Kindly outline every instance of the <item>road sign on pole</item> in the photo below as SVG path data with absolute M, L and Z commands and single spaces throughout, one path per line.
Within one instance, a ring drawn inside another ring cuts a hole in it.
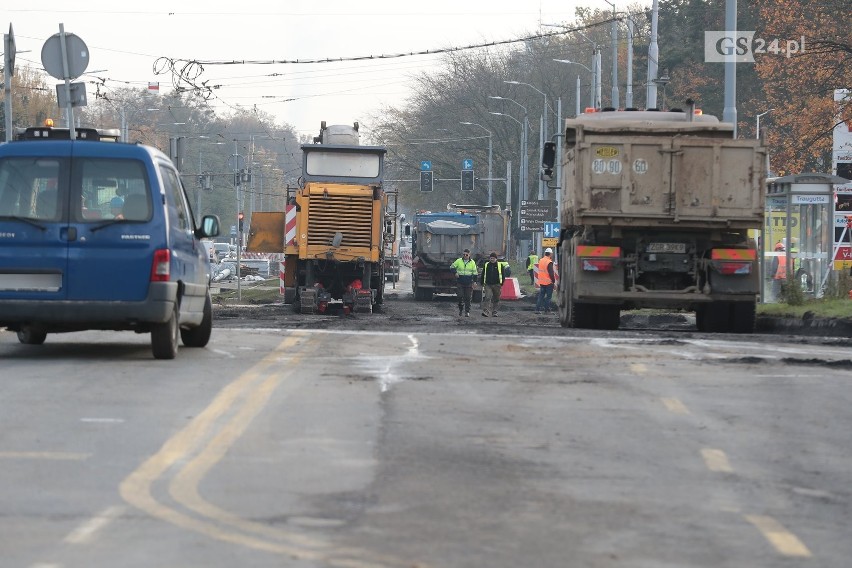
M 520 206 L 520 218 L 519 223 L 521 231 L 543 231 L 545 226 L 545 222 L 550 222 L 556 218 L 556 202 L 553 200 L 522 200 Z
M 544 222 L 543 233 L 543 238 L 556 238 L 559 236 L 560 228 L 560 222 Z

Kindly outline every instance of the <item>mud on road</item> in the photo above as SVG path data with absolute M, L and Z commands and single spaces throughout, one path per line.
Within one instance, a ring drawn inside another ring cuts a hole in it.
M 373 314 L 342 315 L 338 309 L 325 314 L 299 314 L 294 311 L 293 306 L 277 301 L 268 304 L 238 305 L 213 304 L 214 327 L 229 328 L 254 328 L 391 331 L 431 333 L 500 334 L 522 336 L 556 335 L 570 337 L 641 337 L 670 338 L 703 337 L 756 342 L 777 342 L 779 334 L 785 336 L 785 342 L 852 346 L 852 321 L 829 322 L 789 320 L 781 318 L 759 318 L 756 334 L 737 335 L 702 334 L 697 331 L 693 313 L 622 312 L 620 330 L 610 331 L 561 328 L 558 313 L 535 315 L 535 296 L 500 301 L 497 318 L 481 316 L 481 306 L 473 305 L 470 317 L 459 317 L 456 297 L 451 295 L 440 295 L 429 301 L 415 301 L 409 286 L 402 281 L 395 290 L 389 284 L 385 291 L 384 302 Z

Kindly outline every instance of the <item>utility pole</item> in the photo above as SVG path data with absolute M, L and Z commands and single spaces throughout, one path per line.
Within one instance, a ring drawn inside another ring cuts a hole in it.
M 648 52 L 648 70 L 646 88 L 646 108 L 657 108 L 657 85 L 656 83 L 659 53 L 658 42 L 658 0 L 652 0 L 651 34 Z
M 604 1 L 612 6 L 613 19 L 611 23 L 611 38 L 612 60 L 612 75 L 611 98 L 611 106 L 617 110 L 619 107 L 618 69 L 618 53 L 617 49 L 618 35 L 615 4 L 608 0 Z
M 628 55 L 627 61 L 625 107 L 628 108 L 633 108 L 633 88 L 632 84 L 633 78 L 633 56 L 634 24 L 631 16 L 628 15 L 627 21 L 628 31 L 627 45 Z
M 725 57 L 724 77 L 725 81 L 724 92 L 724 98 L 723 121 L 733 124 L 733 138 L 737 139 L 736 78 L 736 55 L 732 49 Z M 727 33 L 734 33 L 737 29 L 737 0 L 726 0 L 725 25 L 725 29 Z

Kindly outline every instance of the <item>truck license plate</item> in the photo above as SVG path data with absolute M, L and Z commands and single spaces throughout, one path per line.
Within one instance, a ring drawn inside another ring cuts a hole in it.
M 647 252 L 652 253 L 677 253 L 682 254 L 686 252 L 686 247 L 685 243 L 648 243 Z

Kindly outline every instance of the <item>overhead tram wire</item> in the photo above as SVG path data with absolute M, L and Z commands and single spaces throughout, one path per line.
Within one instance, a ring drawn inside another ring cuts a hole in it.
M 313 59 L 253 60 L 186 60 L 161 57 L 154 62 L 154 75 L 160 75 L 171 72 L 173 89 L 180 92 L 194 90 L 202 97 L 209 98 L 213 96 L 212 91 L 214 86 L 207 84 L 211 81 L 200 81 L 205 66 L 246 65 L 323 64 L 343 62 L 372 61 L 426 55 L 435 55 L 528 42 L 534 40 L 561 36 L 607 24 L 621 18 L 615 17 L 590 24 L 562 29 L 558 31 L 539 33 L 519 38 L 486 42 L 464 46 L 388 54 Z

